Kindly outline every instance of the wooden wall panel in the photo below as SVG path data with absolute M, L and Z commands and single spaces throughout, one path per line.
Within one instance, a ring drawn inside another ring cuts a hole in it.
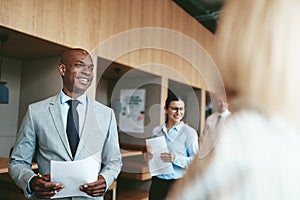
M 81 46 L 89 49 L 92 45 L 94 43 L 98 41 L 94 31 L 90 31 L 96 27 L 100 27 L 99 23 L 100 23 L 99 17 L 97 17 L 100 6 L 99 0 L 50 0 L 52 1 L 44 0 L 1 0 L 0 3 L 0 24 L 7 27 L 38 37 L 60 44 L 67 46 Z
M 66 46 L 75 47 L 82 47 L 91 51 L 98 45 L 107 39 L 114 35 L 133 28 L 154 27 L 166 28 L 181 32 L 192 38 L 210 52 L 214 37 L 209 31 L 202 26 L 175 3 L 170 0 L 50 0 L 0 0 L 0 25 L 10 28 Z M 157 50 L 137 50 L 136 52 L 123 55 L 117 62 L 134 67 L 144 63 L 153 62 L 162 63 L 173 68 L 190 79 L 192 85 L 202 88 L 206 87 L 202 79 L 192 66 L 183 59 L 174 54 L 158 52 Z M 183 41 L 174 39 L 174 44 L 183 44 L 182 48 L 195 58 L 199 55 L 194 55 L 193 49 L 188 46 L 184 46 Z M 127 40 L 117 43 L 111 51 L 118 49 L 130 44 Z M 154 68 L 153 72 L 169 78 L 169 75 Z M 164 42 L 165 38 L 161 37 L 159 42 Z M 142 40 L 148 40 L 145 36 Z

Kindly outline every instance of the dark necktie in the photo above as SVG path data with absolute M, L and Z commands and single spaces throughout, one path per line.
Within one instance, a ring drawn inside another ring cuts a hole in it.
M 66 102 L 70 105 L 67 118 L 67 126 L 66 130 L 69 143 L 70 147 L 73 157 L 74 157 L 76 152 L 79 141 L 79 118 L 78 113 L 76 109 L 79 103 L 79 101 L 77 100 L 69 100 Z
M 217 121 L 215 126 L 215 130 L 220 131 L 220 129 L 222 125 L 222 116 L 220 115 L 218 115 Z

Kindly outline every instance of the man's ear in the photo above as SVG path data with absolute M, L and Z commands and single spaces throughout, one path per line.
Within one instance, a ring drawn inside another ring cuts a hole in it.
M 66 67 L 64 64 L 60 63 L 58 66 L 58 70 L 61 76 L 64 76 L 65 75 Z

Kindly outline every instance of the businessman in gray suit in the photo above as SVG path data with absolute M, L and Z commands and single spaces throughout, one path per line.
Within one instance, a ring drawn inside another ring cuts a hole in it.
M 105 192 L 117 177 L 120 171 L 122 165 L 118 139 L 117 127 L 114 113 L 112 109 L 88 98 L 85 92 L 90 85 L 93 79 L 93 69 L 94 67 L 92 59 L 88 52 L 82 49 L 72 49 L 63 53 L 58 69 L 63 81 L 63 88 L 58 95 L 54 96 L 42 101 L 29 105 L 27 112 L 22 122 L 11 157 L 9 165 L 9 174 L 15 182 L 23 191 L 27 198 L 51 198 L 58 192 L 64 189 L 64 185 L 60 183 L 52 182 L 50 175 L 51 171 L 50 166 L 51 161 L 72 161 L 84 159 L 88 157 L 97 155 L 97 160 L 99 161 L 98 180 L 94 182 L 78 185 L 79 190 L 89 195 L 89 197 L 80 196 L 64 198 L 65 199 L 87 199 L 91 198 L 102 199 Z M 75 107 L 78 118 L 76 127 L 77 131 L 74 147 L 74 135 L 70 137 L 68 131 L 69 121 L 68 110 L 72 105 L 68 101 L 76 99 L 78 105 Z M 31 168 L 32 159 L 36 156 L 39 173 L 43 175 L 38 176 Z

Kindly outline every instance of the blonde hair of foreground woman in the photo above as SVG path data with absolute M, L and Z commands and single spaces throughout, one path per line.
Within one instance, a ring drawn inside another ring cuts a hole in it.
M 298 140 L 289 146 L 290 138 L 285 140 L 290 128 L 299 132 L 300 96 L 300 53 L 300 0 L 225 0 L 222 16 L 219 21 L 216 37 L 216 52 L 215 57 L 224 81 L 227 94 L 230 98 L 229 104 L 234 115 L 242 110 L 259 111 L 261 119 L 278 116 L 288 124 L 286 132 L 284 130 L 280 136 L 283 141 L 284 148 L 297 150 Z M 299 159 L 295 157 L 295 167 L 281 169 L 285 164 L 278 166 L 279 162 L 291 162 L 290 156 L 296 153 L 286 154 L 286 158 L 280 154 L 274 162 L 270 159 L 275 168 L 272 172 L 280 171 L 275 175 L 277 181 L 283 178 L 282 185 L 272 192 L 260 190 L 256 195 L 255 185 L 251 185 L 251 190 L 240 191 L 242 182 L 247 184 L 248 179 L 232 182 L 218 182 L 221 192 L 211 187 L 210 174 L 219 177 L 229 172 L 224 169 L 221 173 L 213 174 L 214 168 L 222 164 L 222 156 L 222 152 L 218 151 L 218 142 L 215 150 L 203 159 L 195 158 L 184 178 L 176 183 L 169 194 L 167 199 L 225 199 L 223 198 L 234 199 L 234 195 L 238 193 L 237 198 L 245 195 L 243 199 L 266 199 L 261 196 L 269 197 L 275 194 L 276 199 L 280 199 L 280 195 L 287 196 L 291 195 L 289 199 L 296 199 L 300 196 L 299 192 L 289 193 L 290 188 L 292 192 L 297 181 L 290 180 L 292 173 L 295 179 L 299 178 Z M 267 170 L 258 164 L 246 163 L 246 165 L 239 166 L 231 172 L 241 173 L 249 179 L 246 169 L 250 166 L 256 169 L 250 168 L 260 182 L 259 175 Z M 265 152 L 276 158 L 276 148 L 267 149 L 273 145 L 266 145 Z M 246 137 L 250 138 L 254 148 L 261 148 L 255 146 L 255 140 L 248 132 Z M 197 198 L 197 194 L 204 192 L 209 196 Z M 267 129 L 265 136 L 272 136 L 272 129 Z M 267 143 L 270 141 L 258 141 L 262 138 L 256 138 L 259 144 Z M 233 195 L 223 196 L 223 191 L 227 191 Z M 272 180 L 268 180 L 271 188 L 278 183 L 273 184 Z M 247 124 L 247 116 L 242 116 L 248 126 L 251 121 Z M 235 117 L 234 122 L 239 122 L 239 118 Z M 282 175 L 286 173 L 290 177 L 286 178 Z M 232 157 L 236 156 L 233 150 Z M 243 150 L 242 147 L 236 150 Z M 254 159 L 252 161 L 260 162 Z
M 300 94 L 299 90 L 300 84 L 300 20 L 300 0 L 225 0 L 224 13 L 220 20 L 216 37 L 217 39 L 217 62 L 224 80 L 225 86 L 230 92 L 236 95 L 234 99 L 241 100 L 242 110 L 246 104 L 255 107 L 264 113 L 271 115 L 275 114 L 283 115 L 287 120 L 299 128 L 298 117 L 300 110 Z

